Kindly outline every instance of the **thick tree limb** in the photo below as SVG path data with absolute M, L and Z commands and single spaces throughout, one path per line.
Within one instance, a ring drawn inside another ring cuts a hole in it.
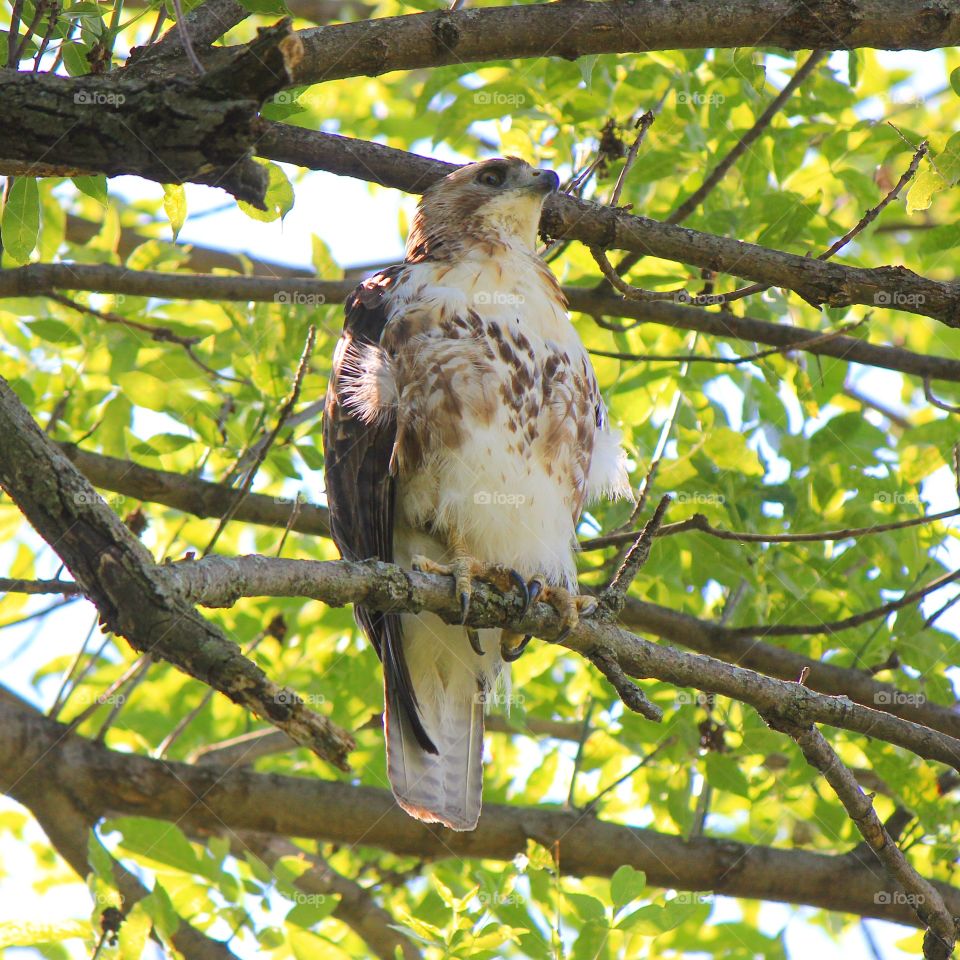
M 9 172 L 4 161 L 13 161 L 19 173 L 29 172 L 29 164 L 44 164 L 38 174 L 49 174 L 54 167 L 111 175 L 134 174 L 162 183 L 196 182 L 221 187 L 239 198 L 263 208 L 268 172 L 251 158 L 255 118 L 262 101 L 288 84 L 303 51 L 298 36 L 289 29 L 289 21 L 266 30 L 248 47 L 239 48 L 202 78 L 162 77 L 151 81 L 112 75 L 64 77 L 53 74 L 5 72 L 0 75 L 0 94 L 6 107 L 0 116 L 0 171 Z
M 550 56 L 571 60 L 591 54 L 751 46 L 778 47 L 791 50 L 821 48 L 933 49 L 960 43 L 960 13 L 937 0 L 924 0 L 906 7 L 897 0 L 847 0 L 842 5 L 828 0 L 705 0 L 694 4 L 677 0 L 631 4 L 568 0 L 564 2 L 432 12 L 314 28 L 301 32 L 306 54 L 295 75 L 295 83 L 308 84 L 358 76 L 376 76 L 393 71 L 510 59 Z M 216 50 L 209 57 L 216 64 Z
M 89 832 L 99 817 L 99 804 L 93 809 L 78 802 L 76 798 L 49 769 L 47 776 L 37 776 L 38 769 L 0 761 L 0 789 L 28 808 L 46 834 L 54 848 L 83 881 L 91 871 L 87 861 Z M 182 922 L 172 938 L 175 947 L 190 960 L 234 960 L 234 955 L 224 943 L 211 939 L 187 923 Z M 126 912 L 150 892 L 137 877 L 114 860 L 112 872 Z M 43 716 L 4 688 L 0 688 L 0 712 L 22 721 Z M 15 743 L 16 733 L 12 739 L 5 742 L 7 749 Z M 87 775 L 96 779 L 95 770 L 88 770 Z M 6 751 L 0 746 L 0 755 Z
M 673 684 L 725 695 L 749 704 L 760 712 L 774 710 L 794 722 L 824 723 L 888 741 L 924 757 L 960 769 L 960 739 L 840 697 L 830 697 L 708 657 L 685 653 L 640 639 L 617 626 L 585 618 L 561 644 L 589 658 L 596 649 L 603 649 L 617 661 L 623 671 L 636 679 L 654 678 Z M 244 596 L 286 596 L 314 598 L 335 607 L 358 602 L 372 610 L 432 611 L 449 623 L 460 623 L 460 610 L 447 578 L 419 573 L 377 561 L 307 561 L 248 556 L 231 558 L 211 557 L 164 566 L 169 590 L 178 590 L 185 601 L 212 606 L 230 606 Z M 487 584 L 475 580 L 468 625 L 479 627 L 504 627 L 550 639 L 561 635 L 562 624 L 553 607 L 537 602 L 523 619 L 516 619 L 522 603 L 519 594 L 503 596 Z
M 96 607 L 106 628 L 124 637 L 139 652 L 162 658 L 266 719 L 337 766 L 347 769 L 346 756 L 353 747 L 352 737 L 329 720 L 307 709 L 295 695 L 269 680 L 260 668 L 239 654 L 239 648 L 170 589 L 168 575 L 154 563 L 148 551 L 95 492 L 86 479 L 36 425 L 5 380 L 0 377 L 0 483 L 42 537 L 55 549 Z
M 194 835 L 246 830 L 374 847 L 400 854 L 439 859 L 455 856 L 509 861 L 525 851 L 529 838 L 549 848 L 559 842 L 564 873 L 577 876 L 609 876 L 625 862 L 646 872 L 649 884 L 683 890 L 706 890 L 725 895 L 810 905 L 917 925 L 917 917 L 901 898 L 877 897 L 891 886 L 883 872 L 855 857 L 782 850 L 723 839 L 698 838 L 691 840 L 602 821 L 588 814 L 555 809 L 486 804 L 477 831 L 461 834 L 419 823 L 400 811 L 389 791 L 321 780 L 200 767 L 117 752 L 68 732 L 67 728 L 0 696 L 0 789 L 9 790 L 13 780 L 25 791 L 54 777 L 91 816 L 135 815 L 174 821 Z M 949 910 L 960 914 L 960 889 L 934 883 Z
M 554 194 L 547 198 L 540 226 L 543 233 L 555 239 L 574 239 L 596 248 L 628 250 L 792 290 L 812 304 L 839 307 L 855 304 L 890 307 L 936 319 L 952 327 L 960 327 L 960 281 L 943 282 L 926 279 L 903 267 L 861 268 L 797 255 L 646 218 L 567 195 Z M 263 121 L 258 150 L 261 156 L 371 181 L 411 192 L 421 192 L 452 169 L 452 165 L 371 143 L 349 142 L 349 138 Z
M 58 446 L 93 485 L 132 499 L 162 504 L 202 518 L 222 516 L 238 498 L 238 491 L 232 487 L 168 471 L 146 468 L 132 461 L 110 457 L 82 449 L 73 444 L 63 443 Z M 293 504 L 289 498 L 252 493 L 246 496 L 236 511 L 233 519 L 270 526 L 285 528 L 290 521 Z M 326 508 L 302 501 L 291 529 L 301 533 L 330 536 Z
M 318 302 L 340 303 L 356 285 L 351 281 L 327 281 L 295 276 L 276 276 L 281 266 L 259 261 L 259 267 L 275 276 L 265 277 L 176 274 L 157 271 L 133 271 L 112 265 L 36 264 L 0 271 L 0 296 L 41 296 L 61 289 L 185 299 L 292 302 L 304 295 L 322 299 Z M 672 303 L 640 303 L 581 287 L 564 287 L 564 292 L 572 309 L 589 315 L 622 317 L 731 338 L 834 357 L 858 363 L 951 382 L 960 382 L 960 361 L 946 357 L 918 355 L 898 347 L 872 344 L 853 337 L 841 336 L 824 337 L 822 333 L 792 326 Z M 198 253 L 200 266 L 238 268 L 237 258 L 206 248 Z M 76 226 L 78 241 L 90 234 L 85 227 Z M 126 245 L 130 250 L 137 243 L 132 237 Z

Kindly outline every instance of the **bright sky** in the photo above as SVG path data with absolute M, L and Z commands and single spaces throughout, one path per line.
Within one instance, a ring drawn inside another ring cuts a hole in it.
M 404 243 L 399 231 L 400 210 L 411 216 L 416 200 L 393 191 L 325 173 L 309 173 L 296 182 L 296 204 L 283 222 L 261 223 L 250 219 L 228 202 L 222 191 L 195 185 L 187 185 L 189 217 L 181 233 L 180 241 L 237 251 L 292 265 L 309 265 L 312 233 L 323 238 L 342 267 L 401 259 Z M 82 602 L 40 621 L 3 631 L 0 647 L 0 670 L 4 683 L 41 707 L 49 707 L 58 686 L 54 677 L 35 687 L 31 675 L 54 655 L 74 655 L 93 619 L 92 608 Z M 38 892 L 22 881 L 31 872 L 32 854 L 0 830 L 0 901 L 5 917 L 51 920 L 90 915 L 90 900 L 84 886 L 78 883 Z M 770 904 L 761 907 L 761 927 L 770 935 L 784 929 L 789 956 L 867 960 L 873 955 L 861 926 L 855 926 L 838 942 L 805 920 L 813 911 Z M 903 100 L 911 93 L 924 94 L 944 86 L 939 55 L 910 53 L 881 54 L 884 65 L 910 69 L 914 79 L 897 90 Z M 866 923 L 883 960 L 897 960 L 916 954 L 897 949 L 894 944 L 914 931 L 877 921 Z M 956 494 L 950 472 L 945 468 L 923 486 L 930 510 L 944 510 L 955 504 Z M 110 192 L 132 199 L 163 196 L 160 186 L 127 176 L 111 180 Z M 899 396 L 889 385 L 899 379 L 894 373 L 864 370 L 857 382 L 864 393 L 878 397 Z M 734 900 L 717 898 L 713 919 L 736 920 L 742 913 Z M 57 566 L 48 549 L 39 575 L 52 576 Z M 738 400 L 718 387 L 715 395 L 735 411 Z M 960 632 L 960 605 L 943 624 Z M 7 548 L 0 548 L 0 569 L 8 569 L 14 554 Z M 32 950 L 9 949 L 4 955 L 11 958 L 39 956 Z M 19 808 L 11 801 L 0 797 L 0 816 Z M 433 155 L 450 160 L 472 160 L 439 150 Z M 951 546 L 951 563 L 960 566 L 960 548 Z M 881 117 L 884 105 L 876 104 L 865 113 Z M 496 126 L 485 124 L 484 136 L 496 138 Z M 48 601 L 31 601 L 30 610 L 43 608 Z M 845 54 L 835 54 L 834 64 L 846 64 Z M 255 951 L 237 950 L 242 957 L 255 957 Z M 39 829 L 33 829 L 32 839 L 43 842 Z M 71 956 L 85 957 L 83 950 L 71 949 Z M 201 217 L 196 215 L 226 206 L 223 210 Z M 291 179 L 299 175 L 296 169 L 286 168 Z M 418 144 L 419 152 L 429 153 L 427 144 Z

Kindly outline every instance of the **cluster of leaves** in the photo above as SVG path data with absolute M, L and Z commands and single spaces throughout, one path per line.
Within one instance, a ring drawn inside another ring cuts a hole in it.
M 594 359 L 602 388 L 642 480 L 665 427 L 670 437 L 651 494 L 675 494 L 668 520 L 703 512 L 718 527 L 769 533 L 860 527 L 924 513 L 924 482 L 946 470 L 957 426 L 924 403 L 916 381 L 895 374 L 867 375 L 841 360 L 774 356 L 737 367 Z M 301 403 L 322 397 L 341 318 L 336 304 L 180 302 L 141 297 L 76 293 L 73 306 L 42 297 L 0 301 L 0 342 L 6 378 L 53 438 L 152 467 L 236 484 L 247 451 L 273 427 L 311 323 L 319 329 Z M 592 159 L 607 117 L 630 139 L 629 118 L 653 107 L 658 115 L 620 201 L 662 219 L 700 184 L 711 159 L 728 153 L 767 105 L 795 58 L 749 50 L 697 51 L 449 66 L 379 79 L 354 78 L 279 95 L 264 116 L 420 151 L 442 148 L 469 157 L 514 153 L 570 172 Z M 734 701 L 692 702 L 662 682 L 643 685 L 668 716 L 660 726 L 623 711 L 609 687 L 583 661 L 536 643 L 514 668 L 512 719 L 590 720 L 592 735 L 577 746 L 492 734 L 484 795 L 490 803 L 594 805 L 592 814 L 685 836 L 703 828 L 696 809 L 709 784 L 708 835 L 836 852 L 857 844 L 856 830 L 791 744 Z M 960 241 L 955 183 L 960 173 L 956 50 L 937 55 L 943 90 L 921 98 L 876 52 L 861 51 L 820 66 L 687 225 L 813 256 L 850 228 L 896 182 L 921 139 L 932 147 L 903 204 L 894 204 L 841 256 L 865 267 L 897 261 L 935 279 L 949 277 Z M 609 881 L 558 877 L 552 853 L 534 846 L 511 867 L 454 859 L 429 866 L 370 849 L 332 849 L 319 847 L 335 869 L 363 880 L 430 957 L 604 958 L 704 951 L 726 956 L 784 957 L 784 938 L 761 933 L 755 905 L 741 904 L 739 919 L 716 919 L 711 898 L 646 890 L 642 876 L 626 866 Z M 633 588 L 637 596 L 692 615 L 736 625 L 826 622 L 873 608 L 946 570 L 946 527 L 929 525 L 853 540 L 772 545 L 715 540 L 696 532 L 660 540 Z M 195 843 L 169 824 L 127 818 L 101 824 L 98 835 L 115 856 L 155 877 L 154 893 L 127 917 L 116 949 L 123 958 L 141 956 L 149 921 L 163 937 L 173 929 L 173 911 L 217 936 L 236 930 L 239 944 L 277 958 L 355 957 L 362 948 L 352 930 L 328 918 L 337 898 L 307 904 L 292 885 L 305 863 L 293 857 L 270 869 L 219 840 Z M 382 708 L 377 657 L 358 636 L 349 612 L 295 600 L 246 600 L 210 616 L 275 678 L 358 735 L 354 782 L 385 787 L 383 736 L 366 722 Z M 60 259 L 172 272 L 187 270 L 188 250 L 171 243 L 188 214 L 183 189 L 169 186 L 162 199 L 124 202 L 98 177 L 12 181 L 3 209 L 3 266 Z M 168 666 L 155 664 L 141 684 L 101 698 L 135 659 L 123 642 L 91 643 L 60 717 L 88 712 L 79 732 L 95 736 L 108 718 L 107 745 L 150 755 L 182 716 L 198 711 L 166 753 L 176 759 L 251 729 L 251 718 Z M 950 704 L 957 634 L 911 608 L 855 631 L 778 639 L 783 646 L 846 667 L 870 668 L 896 654 L 902 667 L 892 679 L 906 692 Z M 913 862 L 926 874 L 949 880 L 960 824 L 958 803 L 939 796 L 930 766 L 882 742 L 831 732 L 831 741 L 850 765 L 870 768 L 884 782 L 881 816 L 899 803 L 918 814 Z M 823 330 L 870 315 L 856 335 L 923 353 L 960 356 L 960 333 L 885 307 L 816 312 L 792 295 L 771 291 L 742 305 L 751 316 Z M 67 73 L 87 72 L 97 43 L 111 51 L 143 41 L 150 11 L 77 2 L 53 40 Z M 323 500 L 318 422 L 283 431 L 257 474 L 256 491 Z M 591 350 L 733 356 L 754 348 L 650 324 L 612 332 L 578 316 L 577 328 Z M 217 524 L 146 503 L 144 541 L 159 560 L 205 550 Z M 57 566 L 9 503 L 1 503 L 0 526 L 12 577 L 48 576 Z M 734 289 L 734 278 L 704 278 L 675 263 L 646 258 L 627 277 L 643 288 Z M 277 553 L 284 532 L 232 523 L 217 541 L 218 553 Z M 316 777 L 343 776 L 299 749 L 258 760 L 257 770 Z M 571 244 L 551 264 L 565 284 L 592 285 L 598 273 L 586 250 Z M 32 695 L 48 704 L 76 650 L 35 664 Z M 871 412 L 847 388 L 854 379 L 909 413 L 910 429 Z M 111 902 L 111 868 L 98 839 L 90 846 L 97 917 Z M 292 533 L 282 547 L 286 557 L 332 559 L 331 542 Z M 283 170 L 271 166 L 270 218 L 284 215 L 296 194 Z M 624 522 L 627 506 L 603 504 L 584 522 L 584 535 Z M 583 583 L 600 585 L 615 558 L 611 550 L 582 557 Z M 614 151 L 589 191 L 608 198 L 625 160 Z M 11 623 L 35 606 L 13 593 L 0 598 L 0 623 Z M 96 224 L 95 236 L 81 245 L 71 241 L 65 212 Z M 37 887 L 64 879 L 52 859 L 37 858 L 33 872 Z M 338 269 L 321 238 L 314 238 L 314 268 L 334 279 Z M 199 340 L 193 354 L 134 323 Z M 79 933 L 96 943 L 96 922 L 72 933 L 34 933 L 37 944 Z M 377 16 L 435 6 L 384 2 Z M 72 947 L 45 942 L 44 956 L 73 957 Z M 286 623 L 284 639 L 263 635 L 277 615 Z M 140 505 L 115 495 L 108 500 L 124 516 Z M 27 822 L 11 813 L 4 828 L 21 837 Z M 79 650 L 86 611 L 72 620 Z M 654 749 L 651 762 L 608 791 Z M 704 745 L 705 713 L 719 732 Z M 960 391 L 937 385 L 945 400 L 958 402 Z M 151 238 L 128 247 L 130 230 Z

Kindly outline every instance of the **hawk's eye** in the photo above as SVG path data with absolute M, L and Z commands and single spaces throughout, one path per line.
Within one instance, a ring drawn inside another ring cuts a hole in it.
M 506 170 L 502 167 L 490 167 L 479 173 L 476 179 L 478 183 L 492 187 L 499 187 L 504 184 L 506 177 Z

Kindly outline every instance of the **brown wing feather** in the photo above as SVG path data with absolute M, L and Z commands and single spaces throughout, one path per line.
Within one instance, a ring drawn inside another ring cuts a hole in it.
M 345 403 L 351 380 L 351 371 L 357 369 L 357 350 L 379 345 L 388 318 L 385 300 L 402 266 L 388 268 L 360 285 L 347 299 L 344 329 L 334 363 L 326 397 L 323 425 L 326 490 L 332 536 L 343 558 L 353 560 L 373 558 L 393 562 L 393 526 L 396 489 L 389 467 L 397 430 L 395 415 L 368 424 L 353 414 Z M 402 648 L 402 627 L 399 615 L 370 611 L 357 604 L 354 611 L 358 622 L 375 648 L 384 666 L 387 687 L 408 717 L 416 740 L 425 751 L 436 754 L 438 750 L 424 729 Z

